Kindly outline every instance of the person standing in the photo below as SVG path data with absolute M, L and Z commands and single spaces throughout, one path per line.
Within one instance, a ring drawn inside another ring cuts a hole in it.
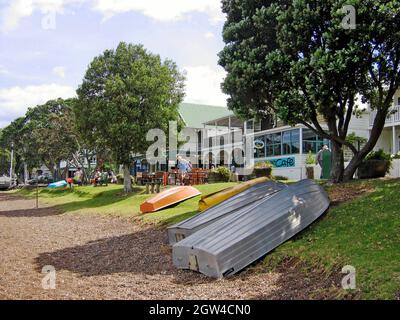
M 81 169 L 82 168 L 78 168 L 76 172 L 74 174 L 74 179 L 77 185 L 81 186 L 82 184 L 83 173 Z
M 323 155 L 324 151 L 329 150 L 328 146 L 324 144 L 318 152 L 316 156 L 316 161 L 321 168 L 321 172 L 320 179 L 324 178 L 323 177 Z
M 177 159 L 177 166 L 179 173 L 181 183 L 183 184 L 183 182 L 185 178 L 188 171 L 189 167 L 188 161 L 182 158 L 182 156 L 178 156 Z

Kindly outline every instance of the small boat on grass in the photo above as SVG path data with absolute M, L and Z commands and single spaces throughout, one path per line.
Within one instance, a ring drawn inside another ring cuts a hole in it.
M 244 182 L 232 187 L 225 189 L 221 191 L 203 196 L 199 202 L 199 211 L 204 211 L 242 192 L 247 189 L 256 185 L 271 180 L 266 177 L 261 177 Z
M 63 188 L 67 186 L 69 184 L 64 180 L 60 180 L 62 181 L 55 182 L 48 185 L 48 188 L 53 189 L 59 188 Z
M 177 186 L 179 187 L 174 187 L 166 190 L 149 199 L 140 205 L 140 209 L 142 213 L 149 213 L 158 211 L 179 203 L 202 194 L 201 192 L 195 188 L 190 186 Z
M 271 196 L 276 193 L 287 187 L 285 184 L 273 181 L 274 180 L 268 180 L 257 184 L 212 207 L 197 215 L 172 226 L 168 227 L 168 234 L 169 242 L 171 245 L 185 238 L 199 230 L 213 223 L 222 218 L 266 197 Z
M 215 278 L 220 278 L 235 274 L 303 230 L 320 217 L 329 207 L 329 199 L 327 194 L 321 186 L 310 180 L 304 180 L 287 187 L 269 197 L 257 201 L 205 227 L 173 245 L 173 263 L 177 268 L 194 270 Z

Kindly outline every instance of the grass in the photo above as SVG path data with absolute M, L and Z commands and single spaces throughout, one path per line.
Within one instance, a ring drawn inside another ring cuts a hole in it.
M 264 264 L 273 266 L 293 258 L 304 263 L 312 273 L 318 270 L 328 273 L 340 271 L 343 266 L 348 265 L 354 266 L 356 270 L 356 280 L 357 292 L 362 299 L 393 299 L 400 296 L 400 180 L 378 180 L 370 182 L 375 190 L 355 200 L 333 207 L 321 220 L 314 224 L 301 234 L 277 248 L 274 252 L 265 258 Z
M 118 185 L 110 185 L 106 187 L 97 187 L 89 186 L 75 187 L 73 191 L 68 189 L 51 190 L 49 189 L 40 189 L 39 194 L 39 204 L 52 206 L 64 213 L 83 214 L 91 214 L 112 215 L 126 217 L 135 217 L 140 216 L 145 221 L 169 223 L 173 223 L 184 219 L 197 213 L 198 202 L 201 196 L 198 196 L 170 208 L 157 212 L 145 215 L 141 215 L 140 210 L 140 204 L 154 195 L 145 194 L 145 187 L 135 187 L 132 194 L 126 195 L 123 192 L 123 187 Z M 235 184 L 236 183 L 217 183 L 215 184 L 200 185 L 195 187 L 204 195 L 219 191 Z M 15 192 L 29 198 L 35 198 L 36 193 L 35 189 L 22 189 Z
M 266 257 L 262 266 L 272 267 L 282 265 L 289 259 L 300 261 L 302 265 L 307 266 L 307 272 L 321 272 L 327 275 L 335 274 L 341 278 L 340 270 L 343 266 L 348 265 L 354 266 L 356 270 L 357 291 L 355 293 L 358 297 L 368 299 L 392 299 L 400 296 L 400 180 L 377 180 L 368 182 L 372 186 L 372 191 L 356 199 L 333 206 L 322 218 L 291 240 L 283 244 Z M 197 204 L 200 197 L 196 197 L 171 208 L 150 214 L 144 215 L 139 215 L 139 205 L 152 195 L 144 195 L 144 188 L 140 187 L 136 188 L 133 194 L 126 196 L 122 193 L 122 186 L 110 186 L 108 187 L 79 187 L 72 192 L 68 190 L 50 190 L 44 189 L 40 191 L 40 203 L 52 205 L 66 213 L 83 214 L 99 214 L 125 216 L 140 216 L 145 221 L 168 224 L 178 222 L 197 213 Z M 232 182 L 197 186 L 203 194 L 213 193 L 233 185 Z M 29 197 L 34 197 L 35 191 L 23 190 L 17 192 Z M 330 193 L 344 186 L 340 185 L 326 188 Z M 361 182 L 352 182 L 356 185 Z

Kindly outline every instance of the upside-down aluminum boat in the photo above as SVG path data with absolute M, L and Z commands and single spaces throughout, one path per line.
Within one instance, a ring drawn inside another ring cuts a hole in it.
M 173 262 L 176 267 L 182 269 L 189 269 L 200 272 L 211 277 L 220 278 L 234 274 L 260 258 L 307 227 L 325 212 L 329 206 L 329 198 L 323 188 L 311 180 L 303 180 L 280 191 L 270 197 L 260 200 L 241 209 L 196 232 L 173 246 Z
M 259 178 L 253 179 L 246 182 L 241 183 L 235 186 L 222 190 L 218 192 L 206 195 L 201 198 L 199 202 L 199 211 L 204 211 L 230 198 L 241 192 L 259 184 L 271 180 L 266 177 L 261 177 Z
M 278 192 L 287 187 L 285 184 L 270 180 L 266 180 L 251 187 L 216 205 L 197 215 L 172 226 L 167 229 L 168 233 L 169 242 L 171 245 L 181 240 L 224 217 L 237 211 L 246 206 Z
M 148 213 L 157 211 L 179 203 L 199 195 L 202 193 L 195 188 L 190 186 L 179 186 L 172 188 L 168 189 L 158 194 L 154 198 L 149 199 L 140 205 L 140 209 L 142 213 Z

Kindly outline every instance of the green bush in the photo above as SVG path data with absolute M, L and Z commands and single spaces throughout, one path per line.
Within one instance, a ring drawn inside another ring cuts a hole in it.
M 392 159 L 392 155 L 385 153 L 381 148 L 380 150 L 369 153 L 361 164 L 358 169 L 358 176 L 360 179 L 364 179 L 384 177 L 390 171 Z
M 400 159 L 400 152 L 397 153 L 391 156 L 392 159 Z
M 272 163 L 269 161 L 259 161 L 261 162 L 257 162 L 254 166 L 255 169 L 273 168 L 271 167 L 273 167 Z
M 306 165 L 311 166 L 316 164 L 315 156 L 310 150 L 307 155 L 306 161 Z
M 367 155 L 365 159 L 366 161 L 371 160 L 380 160 L 391 161 L 392 158 L 390 154 L 386 153 L 381 149 L 380 150 L 371 152 Z
M 276 180 L 285 181 L 289 180 L 289 178 L 284 176 L 282 176 L 276 175 L 278 176 L 274 176 L 273 179 Z
M 261 162 L 257 162 L 254 167 L 254 173 L 256 178 L 263 177 L 271 177 L 272 173 L 272 170 L 273 166 L 271 162 L 267 161 L 263 161 Z
M 226 167 L 222 166 L 215 168 L 210 171 L 208 177 L 209 182 L 229 182 L 230 180 L 231 174 L 230 170 Z

